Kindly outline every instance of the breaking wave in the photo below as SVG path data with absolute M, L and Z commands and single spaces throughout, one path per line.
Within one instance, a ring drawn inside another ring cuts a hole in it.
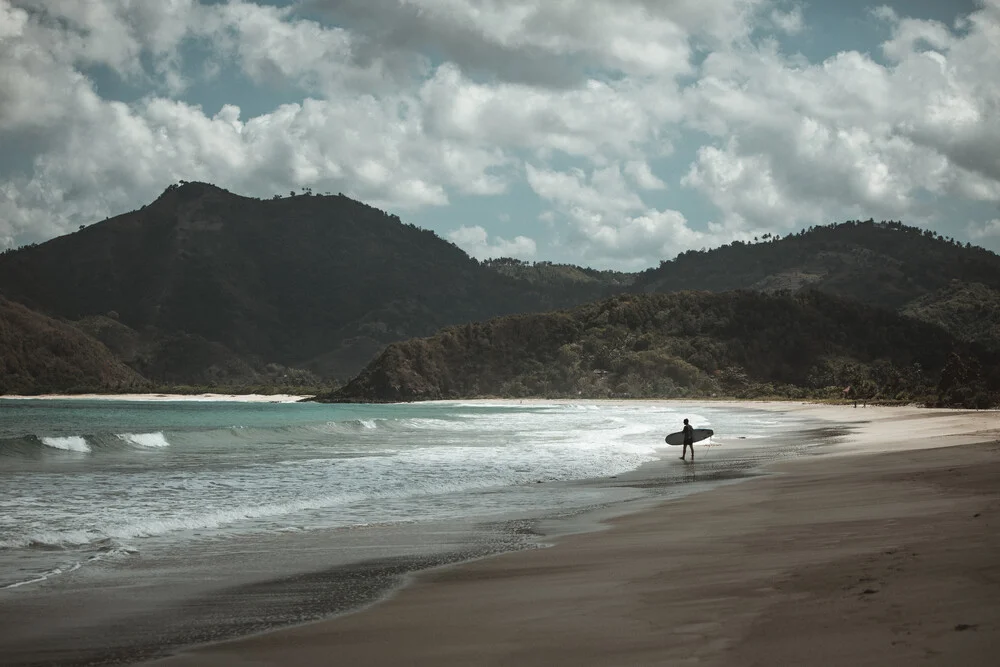
M 45 446 L 61 450 L 86 453 L 93 451 L 84 437 L 78 436 L 68 436 L 66 437 L 44 437 L 40 438 L 41 443 Z
M 154 433 L 142 433 L 136 434 L 130 433 L 118 434 L 117 437 L 123 441 L 135 446 L 151 448 L 158 448 L 167 447 L 171 444 L 167 440 L 162 432 Z

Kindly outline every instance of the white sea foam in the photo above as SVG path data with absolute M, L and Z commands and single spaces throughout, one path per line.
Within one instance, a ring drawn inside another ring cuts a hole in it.
M 76 571 L 82 566 L 78 561 L 65 568 L 54 568 L 48 571 L 36 575 L 32 578 L 11 583 L 0 587 L 0 589 L 12 589 L 19 588 L 23 586 L 42 582 L 47 580 L 51 577 Z
M 117 437 L 123 441 L 138 447 L 153 448 L 160 448 L 167 447 L 171 444 L 167 440 L 162 432 L 157 432 L 153 433 L 141 433 L 137 434 L 131 433 L 118 434 Z
M 406 428 L 422 429 L 424 430 L 431 429 L 447 431 L 448 430 L 480 430 L 486 422 L 480 421 L 475 422 L 471 421 L 467 422 L 434 418 L 408 418 L 399 421 L 399 427 Z
M 91 448 L 83 437 L 77 436 L 70 436 L 66 437 L 43 437 L 40 439 L 43 445 L 62 450 L 86 453 L 91 452 Z
M 71 530 L 69 531 L 42 531 L 7 539 L 0 540 L 0 549 L 29 548 L 41 548 L 41 549 L 71 545 L 89 544 L 105 537 L 95 532 L 84 530 Z
M 355 433 L 361 431 L 369 431 L 378 429 L 381 423 L 388 421 L 380 418 L 373 418 L 371 419 L 355 419 L 343 421 L 330 421 L 322 424 L 318 424 L 304 427 L 305 430 L 327 434 L 332 434 Z
M 160 518 L 150 517 L 136 517 L 131 520 L 98 525 L 95 530 L 71 530 L 60 532 L 40 532 L 9 540 L 0 540 L 0 548 L 32 547 L 36 548 L 92 545 L 114 540 L 126 540 L 163 535 L 173 532 L 224 528 L 243 521 L 281 516 L 307 510 L 315 510 L 345 505 L 363 500 L 364 496 L 357 494 L 330 494 L 322 496 L 284 502 L 268 503 Z M 117 550 L 125 553 L 135 552 L 130 546 Z M 108 549 L 108 554 L 116 550 Z
M 75 451 L 98 451 L 110 440 L 115 456 L 93 456 L 68 467 L 65 457 L 44 457 L 30 474 L 13 467 L 3 478 L 0 515 L 7 517 L 0 548 L 13 550 L 0 556 L 0 581 L 32 578 L 23 571 L 4 577 L 4 562 L 39 561 L 29 572 L 45 572 L 71 557 L 85 564 L 98 549 L 105 559 L 108 544 L 164 545 L 241 533 L 339 527 L 441 518 L 492 516 L 515 508 L 533 511 L 535 507 L 571 507 L 580 492 L 561 485 L 536 486 L 535 482 L 607 477 L 632 470 L 662 454 L 664 434 L 679 430 L 684 416 L 697 426 L 710 425 L 728 448 L 738 436 L 759 437 L 774 431 L 773 415 L 731 414 L 710 407 L 632 404 L 521 405 L 441 404 L 429 406 L 304 407 L 299 413 L 284 412 L 271 422 L 256 418 L 249 426 L 228 428 L 238 421 L 225 414 L 220 426 L 175 428 L 163 422 L 104 424 L 105 432 L 88 442 L 81 437 L 45 438 L 46 446 Z M 141 448 L 169 447 L 163 456 L 140 455 Z

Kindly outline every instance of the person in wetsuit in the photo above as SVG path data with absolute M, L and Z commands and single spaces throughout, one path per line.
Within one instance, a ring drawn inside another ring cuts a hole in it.
M 691 449 L 691 461 L 694 462 L 693 433 L 693 428 L 689 423 L 688 419 L 686 417 L 683 421 L 683 447 L 681 460 L 686 460 L 686 453 L 689 445 Z

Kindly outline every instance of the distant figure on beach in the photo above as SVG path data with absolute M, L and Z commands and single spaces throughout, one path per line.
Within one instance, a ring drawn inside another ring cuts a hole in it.
M 691 449 L 691 461 L 694 462 L 693 433 L 693 429 L 686 417 L 683 421 L 683 432 L 684 436 L 682 454 L 681 460 L 686 460 L 686 453 L 689 445 Z
M 858 391 L 853 388 L 850 384 L 844 391 L 844 396 L 849 400 L 853 399 L 855 409 L 857 408 L 859 399 L 859 395 Z M 860 399 L 863 401 L 862 407 L 866 409 L 867 401 L 867 394 Z

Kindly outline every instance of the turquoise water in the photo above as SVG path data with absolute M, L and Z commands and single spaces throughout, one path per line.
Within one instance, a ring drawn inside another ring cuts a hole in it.
M 662 439 L 688 416 L 696 427 L 710 426 L 719 434 L 702 452 L 718 447 L 730 453 L 766 447 L 771 435 L 797 427 L 795 419 L 766 412 L 673 404 L 555 403 L 445 403 L 390 405 L 261 404 L 226 402 L 169 402 L 0 400 L 0 587 L 15 589 L 39 584 L 94 563 L 128 562 L 153 549 L 158 553 L 194 548 L 200 541 L 415 522 L 531 517 L 576 510 L 602 501 L 601 491 L 567 482 L 620 475 L 671 452 Z

